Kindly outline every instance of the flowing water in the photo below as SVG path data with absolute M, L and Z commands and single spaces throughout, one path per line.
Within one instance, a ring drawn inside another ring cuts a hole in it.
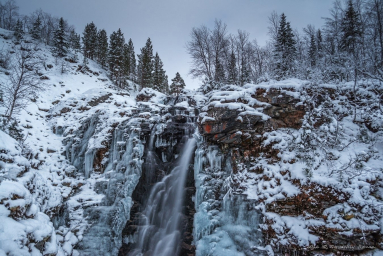
M 138 230 L 137 247 L 130 252 L 129 256 L 138 256 L 142 255 L 149 256 L 174 256 L 178 255 L 180 247 L 181 235 L 182 205 L 183 206 L 185 178 L 186 180 L 189 165 L 196 143 L 194 138 L 187 137 L 187 141 L 184 145 L 178 160 L 177 166 L 172 170 L 170 174 L 166 176 L 159 182 L 154 185 L 151 191 L 144 213 L 144 224 Z

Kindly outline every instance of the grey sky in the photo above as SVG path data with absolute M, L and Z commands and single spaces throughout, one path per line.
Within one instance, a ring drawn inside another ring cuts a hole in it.
M 93 21 L 99 29 L 104 28 L 108 34 L 120 28 L 124 34 L 126 39 L 132 38 L 137 54 L 149 36 L 152 40 L 154 51 L 159 53 L 170 81 L 178 70 L 189 88 L 197 88 L 200 83 L 197 79 L 193 80 L 188 74 L 191 60 L 186 52 L 185 44 L 190 38 L 190 32 L 193 27 L 197 27 L 204 24 L 211 27 L 215 19 L 220 19 L 227 24 L 229 32 L 234 33 L 239 29 L 249 31 L 251 40 L 256 39 L 262 46 L 268 38 L 267 31 L 268 17 L 274 9 L 280 14 L 284 12 L 292 27 L 300 30 L 308 24 L 313 24 L 318 28 L 324 24 L 322 17 L 327 17 L 332 6 L 333 0 L 16 0 L 20 8 L 20 13 L 28 14 L 40 8 L 56 17 L 63 17 L 76 27 L 77 33 L 82 33 L 86 24 Z

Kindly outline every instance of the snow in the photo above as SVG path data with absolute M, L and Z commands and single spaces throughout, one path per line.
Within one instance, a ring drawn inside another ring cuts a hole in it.
M 18 153 L 19 151 L 19 147 L 17 142 L 7 134 L 0 130 L 0 150 L 4 150 L 9 152 L 10 154 L 14 155 Z
M 145 142 L 141 140 L 141 123 L 145 121 L 157 130 L 155 148 L 176 144 L 175 140 L 167 141 L 158 135 L 166 125 L 168 116 L 159 114 L 167 108 L 165 95 L 149 88 L 129 95 L 115 87 L 98 64 L 89 60 L 89 70 L 79 70 L 79 63 L 67 63 L 66 72 L 61 73 L 60 62 L 51 55 L 48 47 L 41 45 L 36 54 L 47 64 L 52 64 L 53 68 L 40 67 L 49 80 L 41 80 L 44 90 L 39 93 L 39 97 L 20 113 L 17 119 L 26 139 L 22 144 L 0 130 L 0 246 L 0 255 L 78 255 L 84 251 L 107 255 L 112 246 L 115 255 L 122 241 L 121 235 L 133 204 L 132 194 L 141 176 L 141 168 Z M 196 193 L 193 236 L 197 255 L 257 255 L 257 249 L 267 250 L 272 256 L 271 245 L 261 248 L 262 235 L 259 228 L 268 228 L 259 222 L 262 217 L 272 222 L 271 226 L 277 234 L 277 239 L 271 241 L 273 247 L 296 244 L 303 247 L 314 245 L 319 238 L 311 233 L 312 227 L 323 227 L 343 230 L 341 234 L 351 235 L 354 229 L 383 232 L 383 220 L 381 207 L 383 192 L 381 185 L 383 146 L 381 133 L 372 133 L 352 118 L 345 94 L 353 87 L 353 82 L 340 85 L 322 84 L 317 87 L 343 92 L 330 103 L 339 115 L 331 118 L 317 128 L 312 125 L 307 114 L 301 129 L 280 129 L 266 132 L 259 136 L 263 147 L 270 147 L 277 152 L 278 161 L 270 161 L 263 155 L 248 159 L 248 165 L 238 165 L 234 174 L 232 164 L 218 146 L 207 145 L 200 136 L 195 154 L 194 169 Z M 264 121 L 271 119 L 264 111 L 286 94 L 298 101 L 295 106 L 304 106 L 310 95 L 303 94 L 310 85 L 308 80 L 288 79 L 240 86 L 228 85 L 203 95 L 199 92 L 189 91 L 175 104 L 176 114 L 184 114 L 191 109 L 188 99 L 193 98 L 202 111 L 199 115 L 199 124 L 218 121 L 211 109 L 216 108 L 236 112 L 235 120 L 246 124 L 253 115 Z M 302 215 L 286 216 L 267 210 L 267 206 L 299 195 L 303 185 L 314 184 L 338 190 L 346 202 L 330 206 L 322 212 L 324 219 L 313 219 Z M 269 103 L 258 100 L 253 97 L 261 89 L 266 93 L 276 89 L 280 94 Z M 105 167 L 103 171 L 95 170 L 95 155 L 108 147 L 101 164 Z M 369 96 L 374 83 L 368 80 L 360 90 L 361 94 Z M 374 113 L 372 127 L 383 127 L 381 115 Z M 324 106 L 317 106 L 315 114 L 328 115 Z M 0 44 L 12 48 L 11 41 L 0 37 Z M 147 102 L 135 102 L 139 96 L 149 97 Z M 11 36 L 11 32 L 0 28 L 0 34 Z M 7 76 L 0 72 L 0 82 L 6 82 Z M 329 146 L 333 135 L 338 137 L 336 143 Z M 364 109 L 358 109 L 360 117 L 368 112 Z M 36 243 L 44 244 L 42 251 L 36 248 Z M 245 132 L 236 130 L 235 134 L 245 136 Z M 166 156 L 162 154 L 163 162 L 167 161 Z M 382 255 L 378 250 L 374 255 Z
M 78 251 L 72 249 L 83 240 L 90 223 L 85 214 L 86 209 L 100 205 L 106 196 L 95 192 L 95 184 L 109 180 L 106 175 L 93 172 L 92 155 L 99 149 L 105 147 L 105 142 L 110 133 L 111 126 L 116 123 L 120 123 L 127 119 L 137 107 L 134 93 L 130 95 L 115 88 L 99 65 L 90 60 L 88 70 L 81 72 L 77 63 L 67 63 L 66 72 L 61 74 L 60 60 L 56 60 L 51 54 L 49 47 L 41 45 L 36 53 L 47 65 L 40 70 L 49 80 L 41 80 L 43 91 L 39 92 L 36 102 L 31 102 L 26 109 L 21 111 L 18 117 L 19 127 L 29 127 L 23 129 L 25 139 L 23 147 L 29 151 L 32 159 L 23 158 L 20 143 L 0 130 L 0 147 L 2 159 L 10 159 L 6 162 L 0 161 L 0 201 L 5 204 L 0 204 L 0 254 L 19 255 L 40 255 L 44 254 L 71 255 L 79 255 Z M 81 162 L 74 147 L 69 150 L 69 155 L 64 145 L 67 139 L 79 140 L 75 136 L 76 131 L 81 128 L 83 123 L 89 118 L 94 121 L 88 123 L 95 132 L 89 131 L 83 142 L 87 165 L 83 176 L 78 173 L 79 169 L 71 164 Z M 139 177 L 134 170 L 127 178 L 131 180 L 128 195 L 132 193 Z M 121 221 L 126 223 L 132 203 L 131 198 L 127 195 L 124 208 L 125 215 Z M 1 37 L 0 42 L 5 48 L 14 45 Z M 41 241 L 43 245 L 43 252 L 36 248 L 34 244 Z M 163 98 L 164 94 L 156 93 L 155 101 Z M 2 73 L 0 77 L 1 82 L 6 81 L 7 77 Z M 12 213 L 11 209 L 17 208 L 20 213 Z M 13 33 L 1 29 L 0 34 Z M 72 159 L 67 160 L 62 154 L 63 152 Z M 49 63 L 54 68 L 45 68 Z M 126 150 L 133 157 L 132 151 Z M 52 214 L 60 211 L 60 215 Z M 137 144 L 137 150 L 141 150 Z M 129 147 L 133 148 L 131 142 Z
M 270 242 L 274 248 L 296 245 L 303 247 L 315 245 L 319 238 L 311 233 L 318 228 L 337 228 L 342 235 L 352 235 L 355 229 L 360 229 L 364 232 L 375 232 L 381 228 L 381 201 L 383 189 L 376 189 L 376 182 L 381 183 L 383 160 L 381 125 L 382 118 L 378 110 L 375 117 L 368 116 L 376 129 L 380 127 L 380 132 L 373 132 L 364 127 L 363 119 L 353 120 L 353 109 L 346 95 L 353 90 L 353 83 L 312 85 L 309 81 L 294 79 L 287 80 L 263 82 L 259 84 L 248 84 L 242 87 L 230 85 L 208 92 L 199 117 L 199 124 L 219 122 L 215 109 L 221 108 L 237 112 L 236 121 L 246 123 L 250 115 L 261 116 L 264 121 L 270 118 L 263 112 L 272 104 L 278 104 L 279 99 L 283 100 L 283 95 L 292 96 L 295 100 L 295 106 L 304 107 L 313 103 L 311 89 L 320 91 L 323 100 L 329 100 L 324 104 L 314 105 L 314 109 L 304 117 L 301 129 L 285 128 L 264 132 L 258 138 L 261 142 L 261 147 L 270 147 L 276 151 L 276 159 L 269 159 L 261 153 L 259 157 L 249 157 L 244 165 L 240 160 L 237 164 L 236 174 L 223 175 L 225 168 L 216 149 L 206 148 L 202 144 L 196 154 L 195 176 L 197 192 L 196 197 L 196 209 L 195 236 L 197 248 L 197 255 L 215 254 L 219 247 L 221 239 L 226 241 L 227 249 L 232 247 L 224 235 L 214 236 L 223 230 L 225 225 L 222 219 L 230 215 L 219 206 L 225 201 L 229 194 L 238 193 L 246 196 L 248 200 L 259 202 L 257 206 L 268 222 L 272 221 L 271 228 L 278 234 Z M 316 219 L 305 212 L 292 217 L 267 210 L 269 206 L 279 207 L 277 203 L 282 204 L 302 193 L 303 187 L 314 185 L 335 191 L 333 196 L 345 202 L 325 208 L 322 215 L 327 217 Z M 362 81 L 359 86 L 360 97 L 374 98 L 372 81 Z M 253 98 L 255 94 L 261 92 L 265 98 L 272 91 L 279 94 L 268 103 L 258 101 Z M 357 109 L 357 117 L 369 113 L 367 101 L 364 108 Z M 225 195 L 222 199 L 212 197 L 214 193 Z M 266 231 L 270 226 L 262 224 L 261 228 Z M 224 185 L 213 177 L 225 180 Z M 316 120 L 326 120 L 318 125 Z M 212 205 L 218 212 L 211 209 Z M 232 131 L 236 134 L 242 131 Z M 210 172 L 214 170 L 214 177 Z

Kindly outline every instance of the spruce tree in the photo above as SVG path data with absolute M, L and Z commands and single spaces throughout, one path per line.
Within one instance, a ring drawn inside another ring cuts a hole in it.
M 128 79 L 132 81 L 135 81 L 136 66 L 136 62 L 134 50 L 134 48 L 131 38 L 128 43 L 124 45 L 124 73 L 126 77 L 126 79 Z
M 128 46 L 129 64 L 129 79 L 133 81 L 136 81 L 136 58 L 135 54 L 134 47 L 133 43 L 131 39 L 129 39 Z
M 170 93 L 176 96 L 180 95 L 185 87 L 186 86 L 184 81 L 178 72 L 177 71 L 175 78 L 172 79 L 172 82 L 170 86 Z
M 317 49 L 318 57 L 319 58 L 321 58 L 323 54 L 322 52 L 323 48 L 322 43 L 323 45 L 322 33 L 320 29 L 318 29 L 316 36 Z
M 362 24 L 360 20 L 359 15 L 353 6 L 352 0 L 349 0 L 347 9 L 341 23 L 341 30 L 342 34 L 340 42 L 340 45 L 341 49 L 349 53 L 355 53 L 356 48 L 361 39 L 362 35 Z
M 158 54 L 157 52 L 154 58 L 154 63 L 153 82 L 153 89 L 154 89 L 165 94 L 167 90 L 166 86 L 167 80 L 165 83 L 165 79 L 166 77 L 165 72 L 163 68 L 163 64 Z
M 316 41 L 314 35 L 311 35 L 309 50 L 308 54 L 311 67 L 314 67 L 316 64 L 317 54 L 317 50 Z
M 124 62 L 123 64 L 124 58 L 124 48 L 125 40 L 123 34 L 119 28 L 117 32 L 113 32 L 110 36 L 109 51 L 108 60 L 110 73 L 110 77 L 115 83 L 115 84 L 121 88 L 123 88 L 125 84 L 124 79 Z
M 41 38 L 41 21 L 39 15 L 33 24 L 32 31 L 31 29 L 31 34 L 32 38 L 36 40 L 40 40 Z
M 108 39 L 106 31 L 103 29 L 99 31 L 97 35 L 97 59 L 99 63 L 103 68 L 106 66 L 108 59 Z
M 279 30 L 278 28 L 277 38 L 274 51 L 275 74 L 277 79 L 280 79 L 287 76 L 289 74 L 291 74 L 294 59 L 296 51 L 295 44 L 296 44 L 292 30 L 290 26 L 290 23 L 286 21 L 286 16 L 282 13 L 279 24 Z
M 80 35 L 75 32 L 73 28 L 70 32 L 69 39 L 69 47 L 73 49 L 75 52 L 76 53 L 81 49 L 80 36 Z
M 128 48 L 128 44 L 125 43 L 123 47 L 123 74 L 125 78 L 125 79 L 129 79 L 130 60 L 129 50 Z
M 230 55 L 228 69 L 228 75 L 227 82 L 230 84 L 237 84 L 238 77 L 238 73 L 236 65 L 236 59 L 234 51 L 232 51 Z
M 139 71 L 138 76 L 139 82 L 142 88 L 146 88 L 147 87 L 152 88 L 153 86 L 153 71 L 154 67 L 153 58 L 153 49 L 152 44 L 150 38 L 148 38 L 148 39 L 145 46 L 141 49 L 141 54 L 138 55 L 138 62 L 139 68 L 138 66 Z
M 65 22 L 63 18 L 61 17 L 59 21 L 59 25 L 54 34 L 53 43 L 53 52 L 54 56 L 59 57 L 61 58 L 66 56 L 68 51 L 68 43 L 66 34 L 65 29 Z
M 18 42 L 23 38 L 24 33 L 23 29 L 22 22 L 18 19 L 15 26 L 14 31 L 14 35 L 16 39 L 17 43 Z
M 91 24 L 87 24 L 84 30 L 83 35 L 83 39 L 82 37 L 83 43 L 83 49 L 84 55 L 88 58 L 93 60 L 96 56 L 97 44 L 97 28 L 93 22 L 89 23 Z
M 286 35 L 287 39 L 286 50 L 286 56 L 285 58 L 286 64 L 285 64 L 288 70 L 291 72 L 292 70 L 293 63 L 295 58 L 296 50 L 296 41 L 295 41 L 293 32 L 290 25 L 290 22 L 287 22 L 286 25 Z

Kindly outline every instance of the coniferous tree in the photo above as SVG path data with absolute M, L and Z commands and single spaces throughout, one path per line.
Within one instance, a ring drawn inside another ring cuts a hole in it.
M 232 51 L 230 55 L 229 63 L 228 68 L 228 79 L 227 79 L 229 84 L 237 84 L 237 79 L 238 73 L 236 65 L 236 59 L 234 51 Z
M 177 71 L 175 78 L 172 79 L 172 82 L 170 86 L 170 93 L 176 96 L 180 95 L 185 87 L 186 86 L 184 81 L 178 72 Z
M 289 22 L 286 21 L 286 16 L 282 13 L 279 24 L 279 28 L 277 34 L 277 38 L 275 47 L 274 51 L 275 73 L 277 79 L 280 79 L 291 73 L 295 54 L 296 50 L 295 46 L 296 42 L 295 42 L 293 33 Z
M 39 15 L 33 24 L 32 31 L 31 29 L 31 34 L 32 38 L 36 40 L 40 40 L 41 38 L 41 21 Z
M 128 46 L 128 52 L 130 57 L 129 58 L 129 79 L 133 81 L 136 81 L 136 59 L 133 42 L 131 41 L 133 40 L 129 39 Z
M 59 23 L 59 25 L 54 34 L 53 43 L 53 54 L 57 57 L 64 57 L 67 55 L 68 49 L 68 42 L 65 30 L 66 24 L 65 26 L 65 22 L 63 18 L 60 18 Z
M 314 67 L 316 64 L 317 54 L 317 50 L 316 41 L 314 35 L 311 35 L 309 51 L 308 54 L 310 62 L 311 67 Z
M 103 29 L 99 31 L 97 35 L 97 59 L 100 64 L 103 68 L 106 66 L 108 59 L 108 39 L 106 31 Z
M 287 22 L 286 25 L 286 32 L 287 42 L 286 47 L 287 45 L 286 54 L 286 65 L 289 69 L 291 71 L 295 57 L 296 51 L 297 53 L 296 45 L 296 41 L 295 41 L 293 32 L 290 25 L 290 22 Z
M 124 68 L 124 48 L 125 40 L 123 34 L 119 28 L 117 32 L 113 32 L 110 36 L 109 51 L 108 60 L 111 80 L 113 80 L 117 86 L 121 88 L 125 85 Z
M 97 44 L 97 28 L 93 22 L 89 23 L 91 24 L 87 24 L 84 30 L 83 35 L 83 39 L 82 37 L 83 43 L 83 49 L 84 55 L 88 58 L 93 60 L 96 56 Z
M 134 48 L 131 38 L 128 43 L 124 45 L 124 71 L 126 78 L 132 81 L 135 81 L 136 71 L 136 62 L 134 50 Z
M 163 64 L 158 54 L 157 52 L 154 58 L 154 63 L 153 82 L 153 89 L 154 89 L 165 94 L 167 90 L 167 84 L 165 72 L 163 68 Z
M 14 35 L 17 41 L 20 41 L 23 37 L 24 33 L 23 29 L 22 22 L 18 19 L 15 26 L 14 31 Z
M 147 39 L 146 45 L 142 48 L 141 49 L 141 54 L 138 55 L 138 69 L 139 71 L 138 76 L 139 82 L 142 88 L 150 87 L 151 89 L 153 86 L 153 72 L 154 68 L 153 57 L 153 49 L 152 44 L 150 38 Z
M 349 53 L 355 53 L 356 48 L 358 43 L 360 43 L 360 40 L 362 36 L 362 25 L 360 20 L 359 15 L 353 6 L 352 0 L 348 0 L 348 6 L 343 19 L 342 18 L 341 26 L 342 36 L 340 41 L 340 45 L 341 49 Z
M 129 53 L 128 44 L 125 43 L 123 47 L 123 74 L 125 78 L 125 79 L 129 79 L 129 74 L 130 58 Z
M 70 32 L 69 37 L 69 47 L 73 49 L 75 52 L 76 53 L 81 49 L 80 36 L 80 35 L 76 33 L 74 29 L 73 28 Z
M 322 33 L 320 29 L 319 28 L 316 35 L 316 39 L 318 58 L 321 58 L 323 55 L 323 48 L 322 43 L 323 45 Z

